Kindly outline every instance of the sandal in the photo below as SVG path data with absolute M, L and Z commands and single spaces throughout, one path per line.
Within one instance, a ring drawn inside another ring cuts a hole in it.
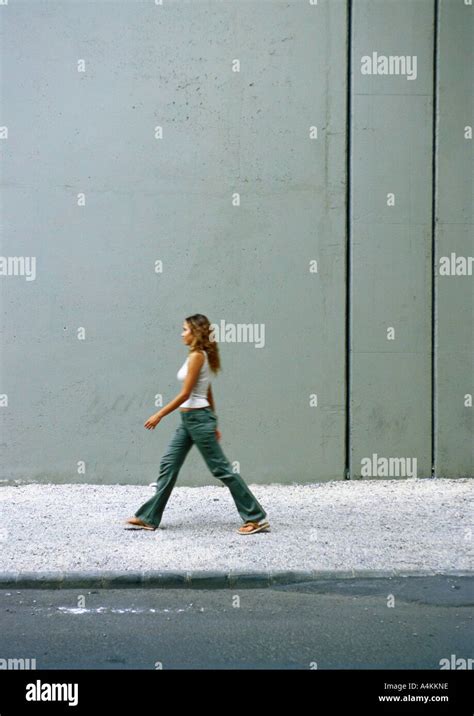
M 134 517 L 132 517 L 126 521 L 126 524 L 130 524 L 132 526 L 130 527 L 126 527 L 123 529 L 141 529 L 152 530 L 152 531 L 156 530 L 156 527 L 149 525 L 138 518 Z
M 253 534 L 253 533 L 269 529 L 270 526 L 268 522 L 264 522 L 260 523 L 253 521 L 247 521 L 236 531 L 240 534 Z

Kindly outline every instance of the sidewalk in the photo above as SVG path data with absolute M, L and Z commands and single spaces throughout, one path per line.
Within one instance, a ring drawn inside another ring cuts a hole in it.
M 473 545 L 474 487 L 473 479 L 411 479 L 335 481 L 308 485 L 260 485 L 250 483 L 250 487 L 267 512 L 272 531 L 242 536 L 236 531 L 242 523 L 228 490 L 219 484 L 201 487 L 175 487 L 157 531 L 125 530 L 125 521 L 155 490 L 150 486 L 71 484 L 37 484 L 0 487 L 0 503 L 3 518 L 0 533 L 0 588 L 14 587 L 206 586 L 257 586 L 334 577 L 466 574 L 474 571 Z

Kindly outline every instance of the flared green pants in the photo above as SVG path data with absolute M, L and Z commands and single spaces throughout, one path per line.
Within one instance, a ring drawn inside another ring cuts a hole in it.
M 266 513 L 240 475 L 234 472 L 217 439 L 215 432 L 218 418 L 209 406 L 180 413 L 181 423 L 176 430 L 160 463 L 156 494 L 139 508 L 134 515 L 147 523 L 156 527 L 160 524 L 165 507 L 175 484 L 181 467 L 191 447 L 195 443 L 212 474 L 229 488 L 237 509 L 243 521 L 259 521 L 266 517 Z

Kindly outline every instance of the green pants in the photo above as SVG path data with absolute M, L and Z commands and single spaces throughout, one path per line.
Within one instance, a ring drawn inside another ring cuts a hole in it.
M 191 447 L 195 443 L 213 475 L 229 488 L 240 516 L 245 521 L 259 521 L 266 517 L 266 513 L 240 475 L 234 472 L 219 443 L 215 434 L 217 418 L 211 408 L 209 406 L 180 413 L 182 422 L 176 430 L 160 463 L 156 494 L 139 508 L 135 515 L 145 522 L 156 527 L 160 524 L 163 512 L 174 486 L 181 467 Z

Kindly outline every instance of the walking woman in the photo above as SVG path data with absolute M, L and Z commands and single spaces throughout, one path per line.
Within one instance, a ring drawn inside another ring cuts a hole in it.
M 147 420 L 143 427 L 153 430 L 161 419 L 179 407 L 182 421 L 176 430 L 160 463 L 156 494 L 139 508 L 133 517 L 126 521 L 127 529 L 142 529 L 155 530 L 160 524 L 165 507 L 175 484 L 181 467 L 191 447 L 195 443 L 213 475 L 229 488 L 237 509 L 244 523 L 237 531 L 241 534 L 251 534 L 269 529 L 269 523 L 263 520 L 267 515 L 240 475 L 234 472 L 218 441 L 221 435 L 217 427 L 217 419 L 210 381 L 210 371 L 216 374 L 221 367 L 217 342 L 210 338 L 211 327 L 208 318 L 201 314 L 195 314 L 185 319 L 183 326 L 182 339 L 189 349 L 188 357 L 176 376 L 183 381 L 183 387 L 176 397 Z

